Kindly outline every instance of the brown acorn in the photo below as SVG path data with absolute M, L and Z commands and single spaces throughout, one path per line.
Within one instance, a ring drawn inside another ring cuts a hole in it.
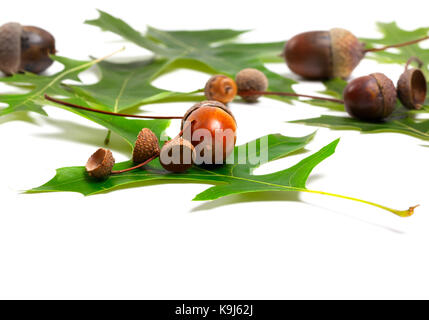
M 397 87 L 398 96 L 403 105 L 407 108 L 416 110 L 421 109 L 426 99 L 427 89 L 427 83 L 426 78 L 421 69 L 423 63 L 419 58 L 413 57 L 408 60 L 404 72 L 401 76 L 398 82 Z M 414 61 L 418 63 L 418 69 L 414 68 L 408 69 L 409 64 Z
M 211 150 L 211 156 L 207 158 L 207 162 L 204 151 L 197 155 L 196 162 L 199 164 L 215 164 L 217 159 L 222 158 L 224 162 L 235 146 L 237 125 L 234 116 L 227 106 L 217 101 L 204 101 L 193 105 L 185 114 L 182 121 L 181 130 L 183 131 L 186 124 L 191 124 L 191 135 L 189 139 L 192 139 L 192 144 L 202 150 Z M 211 140 L 204 137 L 195 137 L 194 132 L 204 132 L 210 135 Z M 232 145 L 228 144 L 229 138 L 233 138 Z M 208 158 L 212 161 L 209 163 Z M 187 139 L 186 133 L 184 136 Z M 223 148 L 220 147 L 222 144 Z
M 224 104 L 228 103 L 234 99 L 237 93 L 237 86 L 234 80 L 224 75 L 214 75 L 206 83 L 204 91 L 205 95 L 208 100 L 213 100 L 218 101 Z
M 23 71 L 28 71 L 34 73 L 40 73 L 47 69 L 53 62 L 49 55 L 55 53 L 55 38 L 48 32 L 40 28 L 31 26 L 22 26 L 18 23 L 7 23 L 0 27 L 0 71 L 8 75 Z
M 362 120 L 369 121 L 379 121 L 384 119 L 391 115 L 395 108 L 397 96 L 395 87 L 392 81 L 383 74 L 379 73 L 375 73 L 367 76 L 360 77 L 353 80 L 347 85 L 344 91 L 344 102 L 346 110 L 352 117 Z
M 344 78 L 348 78 L 352 72 L 365 55 L 364 44 L 359 41 L 352 33 L 346 30 L 338 28 L 334 28 L 329 31 L 315 31 L 302 33 L 295 36 L 286 43 L 283 55 L 289 68 L 295 73 L 305 78 L 312 79 L 326 79 L 338 77 Z
M 141 163 L 145 161 L 154 156 L 159 155 L 160 152 L 158 140 L 155 134 L 151 130 L 147 128 L 143 128 L 140 132 L 135 143 L 133 154 L 133 159 L 132 157 L 134 163 Z
M 100 148 L 90 157 L 86 165 L 86 170 L 89 176 L 99 179 L 103 179 L 109 176 L 115 163 L 115 159 L 114 159 L 111 151 L 107 149 Z
M 184 139 L 180 136 L 165 143 L 161 150 L 159 160 L 164 169 L 170 172 L 177 173 L 181 173 L 187 170 L 192 167 L 195 156 L 195 150 L 193 145 L 189 141 Z
M 237 74 L 235 79 L 237 86 L 238 90 L 238 94 L 242 97 L 242 99 L 248 102 L 256 102 L 261 95 L 248 95 L 240 94 L 240 92 L 252 91 L 256 91 L 263 92 L 267 90 L 268 86 L 268 79 L 263 72 L 256 69 L 251 68 L 247 68 L 242 70 Z

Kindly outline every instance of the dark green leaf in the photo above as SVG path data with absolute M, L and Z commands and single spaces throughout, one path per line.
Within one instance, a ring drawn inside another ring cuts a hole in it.
M 232 77 L 243 68 L 251 67 L 263 71 L 269 79 L 271 90 L 293 92 L 292 87 L 296 82 L 268 70 L 264 65 L 264 61 L 281 61 L 280 54 L 283 46 L 282 42 L 259 44 L 224 43 L 226 41 L 238 36 L 246 31 L 224 29 L 216 30 L 188 31 L 166 31 L 148 27 L 146 34 L 139 33 L 122 20 L 101 11 L 98 19 L 87 21 L 87 23 L 115 33 L 124 38 L 166 59 L 166 67 L 181 60 L 186 60 L 189 67 L 194 64 L 198 67 L 203 64 L 214 73 L 226 74 Z M 290 101 L 290 97 L 272 97 L 272 98 Z

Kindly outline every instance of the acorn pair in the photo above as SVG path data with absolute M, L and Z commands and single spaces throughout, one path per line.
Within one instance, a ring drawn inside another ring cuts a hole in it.
M 417 57 L 411 57 L 406 65 L 404 73 L 401 75 L 396 88 L 392 81 L 386 76 L 380 73 L 376 73 L 354 79 L 346 87 L 343 94 L 346 111 L 353 117 L 361 120 L 370 121 L 380 121 L 390 116 L 393 112 L 396 106 L 397 97 L 405 107 L 411 110 L 417 110 L 421 109 L 426 100 L 427 88 L 427 84 L 426 79 L 421 69 L 423 64 Z M 408 68 L 412 62 L 418 62 L 418 68 Z
M 43 29 L 32 26 L 23 26 L 18 23 L 11 22 L 0 27 L 0 70 L 7 75 L 11 75 L 20 72 L 26 71 L 34 73 L 40 73 L 46 70 L 53 62 L 49 55 L 56 53 L 55 44 L 55 39 L 50 33 Z
M 192 161 L 181 161 L 173 158 L 171 162 L 164 162 L 163 159 L 170 158 L 174 155 L 179 154 L 183 160 L 183 154 L 189 153 L 193 155 L 194 151 L 192 144 L 180 137 L 167 141 L 160 150 L 158 139 L 154 133 L 149 128 L 143 128 L 138 135 L 133 152 L 132 160 L 136 165 L 133 167 L 117 171 L 113 171 L 115 160 L 110 150 L 103 148 L 98 149 L 89 159 L 86 165 L 86 170 L 89 176 L 99 179 L 103 179 L 114 174 L 120 174 L 140 168 L 159 157 L 161 165 L 169 172 L 184 172 L 192 166 Z
M 214 100 L 226 104 L 230 102 L 235 98 L 238 93 L 246 102 L 256 102 L 261 95 L 262 94 L 251 94 L 254 92 L 265 92 L 268 87 L 268 80 L 264 73 L 256 69 L 250 68 L 245 68 L 236 74 L 235 81 L 229 77 L 224 75 L 214 75 L 206 83 L 204 91 L 205 95 L 208 100 Z

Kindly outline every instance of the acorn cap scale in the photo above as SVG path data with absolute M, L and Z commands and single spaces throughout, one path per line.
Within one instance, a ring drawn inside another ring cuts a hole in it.
M 140 132 L 137 138 L 133 152 L 133 162 L 138 163 L 142 163 L 150 158 L 159 154 L 160 152 L 158 140 L 155 134 L 151 130 L 147 128 L 143 128 Z
M 164 144 L 161 150 L 160 157 L 160 162 L 164 169 L 170 172 L 177 173 L 182 173 L 191 168 L 196 155 L 194 147 L 191 142 L 180 137 L 171 140 Z
M 19 71 L 21 55 L 21 38 L 22 28 L 20 24 L 11 22 L 13 23 L 7 23 L 0 27 L 0 69 L 4 74 L 10 75 L 18 72 Z
M 364 45 L 350 32 L 344 29 L 338 28 L 334 28 L 329 31 L 331 39 L 332 53 L 332 77 L 348 78 L 352 72 L 364 57 Z
M 239 93 L 242 91 L 266 91 L 268 87 L 268 80 L 264 73 L 256 69 L 251 68 L 247 68 L 240 71 L 236 76 L 235 81 L 236 81 Z M 260 95 L 240 95 L 244 100 L 248 102 L 256 102 Z
M 397 86 L 398 97 L 404 106 L 409 109 L 421 109 L 426 99 L 427 89 L 427 84 L 426 79 L 422 71 L 418 69 L 408 69 L 403 73 L 398 81 Z
M 114 159 L 111 151 L 107 149 L 100 148 L 90 157 L 86 165 L 86 170 L 89 176 L 96 178 L 101 179 L 108 177 L 111 173 L 113 167 L 115 163 L 115 159 Z

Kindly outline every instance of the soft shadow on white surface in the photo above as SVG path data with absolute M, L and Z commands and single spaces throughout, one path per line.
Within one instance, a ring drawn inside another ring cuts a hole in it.
M 398 234 L 405 234 L 404 231 L 393 228 L 389 226 L 376 223 L 341 212 L 329 207 L 325 207 L 305 201 L 300 199 L 300 192 L 280 192 L 274 191 L 272 192 L 260 192 L 238 195 L 234 195 L 203 203 L 200 205 L 192 209 L 191 212 L 198 212 L 217 209 L 226 206 L 243 203 L 260 202 L 300 202 L 303 204 L 311 206 L 315 208 L 320 209 L 354 220 L 379 228 Z M 287 207 L 285 206 L 285 213 L 287 213 Z
M 222 198 L 216 200 L 205 202 L 198 206 L 192 209 L 191 212 L 197 212 L 216 209 L 221 207 L 243 203 L 254 202 L 292 202 L 300 202 L 299 196 L 299 192 L 255 192 L 253 193 L 244 194 L 238 195 L 233 195 Z
M 398 234 L 403 235 L 401 234 L 406 234 L 406 232 L 401 230 L 396 229 L 386 225 L 384 225 L 377 223 L 371 222 L 367 220 L 341 212 L 331 208 L 326 207 L 316 204 L 305 201 L 299 200 L 302 202 L 315 208 L 324 210 L 328 210 L 336 215 L 342 216 L 357 221 L 373 226 L 379 228 Z
M 10 122 L 17 121 L 25 122 L 31 124 L 37 125 L 40 126 L 40 124 L 33 118 L 31 116 L 28 112 L 17 112 L 10 114 L 0 117 L 0 125 Z
M 58 131 L 53 133 L 45 133 L 35 134 L 35 136 L 49 139 L 53 139 L 76 142 L 83 144 L 94 146 L 105 147 L 104 140 L 107 133 L 107 129 L 98 129 L 75 123 L 76 122 L 48 118 L 42 119 L 45 124 L 58 129 Z M 121 138 L 113 133 L 107 148 L 113 151 L 127 155 L 129 155 L 131 151 L 131 147 Z

